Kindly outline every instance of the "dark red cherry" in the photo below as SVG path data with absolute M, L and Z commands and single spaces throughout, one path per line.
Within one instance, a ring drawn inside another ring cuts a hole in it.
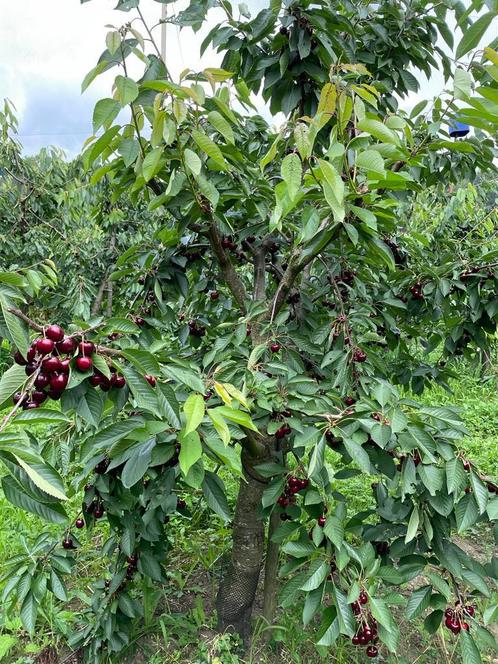
M 65 359 L 60 361 L 60 368 L 59 370 L 63 373 L 68 374 L 70 370 L 71 358 L 67 358 Z
M 26 358 L 27 358 L 28 363 L 33 361 L 35 359 L 36 355 L 37 354 L 35 345 L 32 345 L 28 350 Z
M 51 390 L 54 390 L 58 392 L 62 392 L 66 388 L 69 378 L 67 374 L 59 373 L 61 374 L 52 374 L 50 381 L 50 386 Z
M 59 372 L 61 369 L 61 361 L 57 356 L 52 356 L 43 360 L 41 365 L 44 372 L 49 373 Z
M 78 346 L 78 349 L 81 354 L 82 355 L 87 356 L 92 355 L 95 351 L 95 346 L 92 342 L 88 341 L 81 341 Z
M 84 527 L 85 523 L 83 519 L 84 518 L 78 518 L 77 520 L 76 518 L 75 524 L 76 528 L 81 529 Z
M 29 362 L 25 367 L 25 371 L 26 375 L 30 376 L 31 375 L 38 369 L 38 364 L 35 362 Z
M 50 389 L 49 391 L 48 389 L 48 395 L 50 399 L 54 400 L 58 400 L 61 398 L 62 394 L 62 392 L 57 390 Z
M 180 498 L 177 501 L 177 508 L 178 510 L 182 510 L 186 508 L 186 501 Z
M 346 406 L 350 407 L 356 403 L 356 400 L 351 396 L 346 396 L 343 400 Z
M 275 342 L 270 345 L 270 349 L 272 353 L 275 353 L 279 352 L 281 347 L 280 344 Z
M 44 373 L 39 373 L 35 380 L 34 386 L 38 388 L 42 389 L 48 386 L 50 381 L 50 377 L 48 374 Z
M 18 350 L 17 350 L 14 355 L 14 362 L 18 364 L 24 366 L 28 364 L 28 360 L 23 357 L 22 353 Z
M 320 516 L 317 521 L 317 523 L 320 527 L 324 527 L 326 522 L 326 517 L 324 516 Z
M 49 339 L 55 342 L 59 342 L 63 340 L 64 336 L 64 331 L 58 324 L 54 324 L 47 327 L 45 331 L 45 336 Z
M 102 504 L 100 503 L 95 507 L 94 511 L 94 515 L 95 519 L 101 519 L 104 513 L 104 508 Z
M 213 301 L 217 300 L 219 298 L 219 294 L 218 291 L 214 290 L 215 291 L 211 291 L 210 295 L 210 299 Z
M 38 408 L 40 404 L 39 404 L 36 402 L 27 400 L 27 401 L 24 402 L 22 407 L 25 410 Z
M 154 376 L 147 374 L 145 374 L 144 377 L 147 382 L 153 387 L 156 385 L 156 379 Z
M 53 340 L 46 338 L 41 338 L 36 340 L 36 351 L 42 355 L 46 355 L 52 352 L 55 348 L 55 344 Z
M 60 353 L 69 354 L 73 354 L 76 349 L 76 341 L 71 337 L 66 337 L 59 341 L 56 345 L 57 349 Z
M 85 372 L 89 370 L 93 366 L 93 362 L 91 357 L 87 355 L 83 355 L 76 358 L 75 362 L 77 370 L 81 372 Z
M 366 650 L 367 657 L 372 658 L 374 658 L 378 656 L 378 649 L 376 646 L 370 645 Z
M 67 550 L 75 549 L 76 548 L 72 539 L 70 538 L 65 538 L 62 543 L 63 548 Z
M 101 383 L 101 376 L 97 374 L 93 374 L 89 379 L 89 383 L 94 387 L 96 387 L 100 385 Z
M 366 592 L 365 591 L 361 591 L 359 595 L 359 596 L 358 600 L 360 604 L 364 605 L 368 603 L 368 596 Z
M 37 404 L 41 404 L 47 399 L 48 395 L 44 391 L 40 390 L 34 390 L 31 395 L 31 400 Z
M 111 382 L 106 376 L 102 376 L 100 379 L 100 387 L 102 391 L 107 392 L 110 390 L 111 386 Z

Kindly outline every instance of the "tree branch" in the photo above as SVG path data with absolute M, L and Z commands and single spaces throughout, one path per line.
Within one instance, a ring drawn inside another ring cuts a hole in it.
M 255 250 L 253 259 L 254 265 L 254 292 L 253 299 L 257 301 L 264 299 L 266 290 L 266 271 L 265 256 L 266 252 L 264 244 L 263 244 Z
M 213 219 L 210 219 L 207 234 L 211 247 L 217 259 L 224 279 L 233 295 L 243 314 L 246 314 L 246 306 L 247 294 L 241 279 L 235 270 L 231 261 L 224 249 L 222 245 L 221 237 Z

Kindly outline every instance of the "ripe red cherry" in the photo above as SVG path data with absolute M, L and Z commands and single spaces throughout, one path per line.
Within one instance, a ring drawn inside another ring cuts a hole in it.
M 349 407 L 355 404 L 356 402 L 356 400 L 351 396 L 346 396 L 343 401 L 344 401 L 345 405 Z
M 377 657 L 378 653 L 378 649 L 376 646 L 370 645 L 366 650 L 367 657 L 372 658 L 373 658 Z
M 324 516 L 320 516 L 317 521 L 318 526 L 323 527 L 325 526 L 326 521 L 326 517 Z
M 182 499 L 179 498 L 177 501 L 177 508 L 178 510 L 182 510 L 186 508 L 186 501 Z
M 156 385 L 156 379 L 154 376 L 147 374 L 145 374 L 144 377 L 147 382 L 153 387 Z
M 36 403 L 36 404 L 40 404 L 44 402 L 47 398 L 48 395 L 43 391 L 41 390 L 36 390 L 32 392 L 31 397 L 32 401 Z
M 471 463 L 467 460 L 466 460 L 463 462 L 463 466 L 466 471 L 470 471 L 471 467 Z
M 70 354 L 74 353 L 76 347 L 76 343 L 74 339 L 70 337 L 65 337 L 60 341 L 56 344 L 57 348 L 61 353 Z
M 287 429 L 285 426 L 281 426 L 275 433 L 275 437 L 278 439 L 281 439 L 285 437 L 287 434 Z
M 55 348 L 55 344 L 53 340 L 46 338 L 41 338 L 36 340 L 36 351 L 42 355 L 46 355 L 52 352 Z
M 381 420 L 381 414 L 379 413 L 372 413 L 371 417 L 378 422 L 382 421 Z
M 62 545 L 64 549 L 69 550 L 74 549 L 76 548 L 72 539 L 71 538 L 67 538 L 63 540 Z
M 104 509 L 102 504 L 98 504 L 95 508 L 94 513 L 94 515 L 96 519 L 100 519 L 103 515 L 104 513 Z
M 54 324 L 47 327 L 45 331 L 45 336 L 49 339 L 55 342 L 61 342 L 64 337 L 64 331 L 58 324 Z
M 37 352 L 36 353 L 36 348 L 34 344 L 32 344 L 32 345 L 28 350 L 27 355 L 26 357 L 28 362 L 32 362 L 35 359 Z
M 100 378 L 100 382 L 99 384 L 102 391 L 107 392 L 110 390 L 111 386 L 111 381 L 105 376 L 101 376 Z
M 359 637 L 360 636 L 356 635 L 352 637 L 352 644 L 355 645 L 359 645 L 360 641 Z
M 25 371 L 26 375 L 30 376 L 31 375 L 37 370 L 38 366 L 38 364 L 34 362 L 29 362 L 25 367 Z
M 92 366 L 93 365 L 92 358 L 86 355 L 84 355 L 76 358 L 76 362 L 75 362 L 77 370 L 81 372 L 85 372 L 89 370 Z
M 89 383 L 94 387 L 96 387 L 100 385 L 101 383 L 101 376 L 100 376 L 97 374 L 93 374 L 89 379 Z
M 146 321 L 141 317 L 137 317 L 139 316 L 135 317 L 134 321 L 136 324 L 137 325 L 141 327 L 144 326 Z
M 48 396 L 53 400 L 59 400 L 61 397 L 62 393 L 61 391 L 53 390 L 52 389 L 48 391 Z
M 136 565 L 138 561 L 138 557 L 135 553 L 127 558 L 127 561 L 129 565 L 136 566 Z
M 25 359 L 19 350 L 17 350 L 14 355 L 14 359 L 15 363 L 23 366 L 27 365 L 28 361 L 29 360 Z
M 275 353 L 279 352 L 281 347 L 280 344 L 275 342 L 270 345 L 270 349 L 272 353 Z
M 60 368 L 59 370 L 63 373 L 68 374 L 70 370 L 70 365 L 71 361 L 70 357 L 60 361 Z
M 56 372 L 61 371 L 61 360 L 57 357 L 53 356 L 48 358 L 47 358 L 42 361 L 42 368 L 44 372 L 48 373 L 52 373 Z
M 210 295 L 210 299 L 213 301 L 217 300 L 219 298 L 219 294 L 218 291 L 214 290 L 215 291 L 211 291 Z
M 361 591 L 359 595 L 359 596 L 358 600 L 360 604 L 364 605 L 368 603 L 368 596 L 366 592 L 365 591 Z
M 50 378 L 48 374 L 44 373 L 39 373 L 35 380 L 34 386 L 38 388 L 42 389 L 48 386 L 50 381 Z
M 75 524 L 76 528 L 80 529 L 84 527 L 85 523 L 83 519 L 82 518 L 78 518 L 77 520 L 76 518 Z
M 79 343 L 78 347 L 79 351 L 83 356 L 87 356 L 92 355 L 95 351 L 95 345 L 91 342 L 87 341 L 83 341 Z
M 461 629 L 463 629 L 465 631 L 469 631 L 469 624 L 466 622 L 462 622 L 461 625 Z
M 464 613 L 465 613 L 471 617 L 473 617 L 475 614 L 475 610 L 474 606 L 469 605 L 464 607 Z
M 26 395 L 25 394 L 24 399 L 21 392 L 18 392 L 14 394 L 13 399 L 13 403 L 16 404 L 20 402 L 22 398 L 24 400 L 26 399 Z
M 61 374 L 53 374 L 50 379 L 50 385 L 51 389 L 56 391 L 61 392 L 66 388 L 69 378 L 67 374 L 59 373 Z
M 353 353 L 353 358 L 354 362 L 356 362 L 361 363 L 366 361 L 367 357 L 366 353 L 360 349 L 358 349 Z

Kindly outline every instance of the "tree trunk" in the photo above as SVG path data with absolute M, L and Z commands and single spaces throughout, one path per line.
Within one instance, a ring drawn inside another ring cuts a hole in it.
M 273 542 L 271 538 L 281 523 L 278 512 L 274 510 L 271 515 L 268 530 L 265 564 L 264 592 L 263 601 L 263 612 L 262 614 L 268 625 L 272 625 L 275 612 L 278 587 L 278 574 L 279 560 L 280 544 Z M 267 630 L 265 640 L 269 640 L 271 636 L 271 630 Z
M 233 527 L 233 544 L 231 562 L 220 584 L 216 602 L 218 617 L 218 631 L 232 631 L 238 633 L 247 644 L 251 633 L 251 616 L 264 555 L 264 522 L 261 516 L 261 498 L 268 481 L 258 475 L 254 467 L 264 461 L 267 457 L 251 457 L 244 449 L 241 456 L 244 475 L 240 482 Z

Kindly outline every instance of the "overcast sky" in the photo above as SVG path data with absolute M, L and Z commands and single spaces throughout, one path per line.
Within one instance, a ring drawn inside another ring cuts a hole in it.
M 113 11 L 117 0 L 93 0 L 82 5 L 78 0 L 20 0 L 8 3 L 4 0 L 1 8 L 0 31 L 0 99 L 7 96 L 16 106 L 20 120 L 20 138 L 28 154 L 46 145 L 56 145 L 63 148 L 71 155 L 78 152 L 86 138 L 91 135 L 91 120 L 94 103 L 100 98 L 111 95 L 111 84 L 116 73 L 115 69 L 97 79 L 84 94 L 80 94 L 80 85 L 85 75 L 95 64 L 105 46 L 106 24 L 120 25 L 135 14 Z M 170 25 L 167 38 L 167 59 L 169 68 L 174 75 L 186 67 L 199 68 L 201 64 L 198 52 L 202 37 L 187 30 L 180 31 Z M 161 4 L 152 0 L 142 0 L 141 6 L 147 20 L 154 24 L 160 16 Z M 415 71 L 422 83 L 421 97 L 430 97 L 439 92 L 443 85 L 442 77 L 438 76 L 429 84 Z M 203 60 L 203 66 L 217 66 L 220 57 L 209 52 Z M 255 11 L 267 5 L 266 0 L 246 0 L 246 4 Z

